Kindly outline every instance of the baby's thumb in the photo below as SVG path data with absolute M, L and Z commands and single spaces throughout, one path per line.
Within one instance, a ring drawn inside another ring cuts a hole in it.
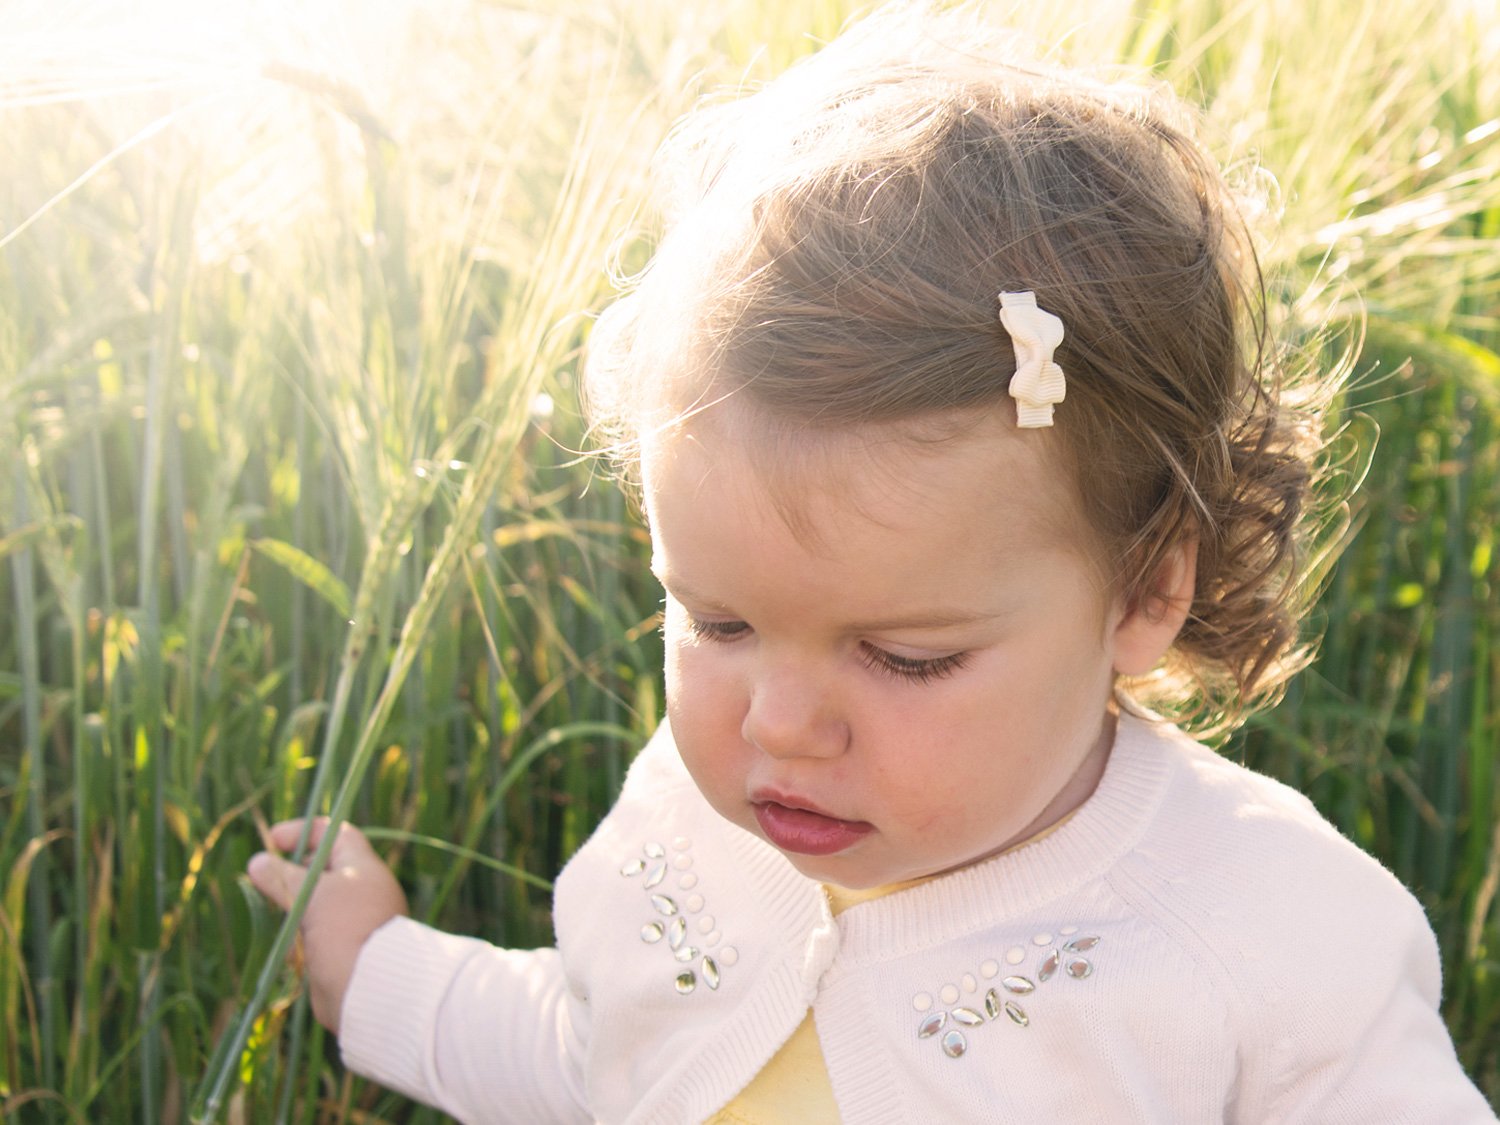
M 283 910 L 288 910 L 295 899 L 307 874 L 306 868 L 267 852 L 260 852 L 252 857 L 247 866 L 247 873 L 252 884 L 264 895 Z

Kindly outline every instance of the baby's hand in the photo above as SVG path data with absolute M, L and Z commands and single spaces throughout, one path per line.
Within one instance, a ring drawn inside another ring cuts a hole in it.
M 368 936 L 393 917 L 409 913 L 406 898 L 390 869 L 374 852 L 365 836 L 351 825 L 342 824 L 328 862 L 301 920 L 304 957 L 314 1016 L 337 1036 L 342 1004 L 359 951 Z M 258 853 L 249 860 L 248 875 L 255 887 L 283 910 L 290 909 L 306 876 L 306 867 L 269 852 Z M 282 852 L 296 845 L 303 821 L 293 820 L 275 824 L 270 831 L 271 844 Z M 326 817 L 313 822 L 307 846 L 315 849 L 328 826 Z

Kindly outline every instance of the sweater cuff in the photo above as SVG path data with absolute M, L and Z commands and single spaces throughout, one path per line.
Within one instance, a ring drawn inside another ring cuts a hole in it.
M 434 1073 L 431 1053 L 436 1016 L 455 976 L 484 943 L 476 939 L 443 933 L 405 917 L 395 917 L 376 930 L 361 947 L 341 1008 L 339 1046 L 346 1068 L 418 1100 L 432 1102 Z

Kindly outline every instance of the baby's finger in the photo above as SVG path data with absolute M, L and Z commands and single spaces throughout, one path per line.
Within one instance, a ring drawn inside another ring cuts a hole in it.
M 372 862 L 378 864 L 382 862 L 370 844 L 367 837 L 355 826 L 346 822 L 341 824 L 337 836 L 330 852 L 330 864 L 340 867 L 362 867 Z M 326 826 L 326 821 L 318 827 L 319 837 Z
M 283 852 L 290 852 L 296 847 L 306 822 L 303 817 L 278 822 L 270 828 L 269 839 L 274 848 Z M 319 816 L 313 820 L 308 834 L 307 845 L 309 850 L 317 847 L 328 825 L 328 818 Z
M 264 851 L 252 856 L 247 866 L 247 874 L 252 884 L 272 902 L 283 910 L 288 910 L 295 899 L 307 874 L 306 868 Z

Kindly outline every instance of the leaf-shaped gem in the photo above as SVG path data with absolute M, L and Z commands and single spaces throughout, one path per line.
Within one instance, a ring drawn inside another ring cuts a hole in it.
M 924 1018 L 919 1025 L 917 1033 L 919 1039 L 931 1038 L 946 1026 L 948 1017 L 947 1011 L 937 1011 Z

